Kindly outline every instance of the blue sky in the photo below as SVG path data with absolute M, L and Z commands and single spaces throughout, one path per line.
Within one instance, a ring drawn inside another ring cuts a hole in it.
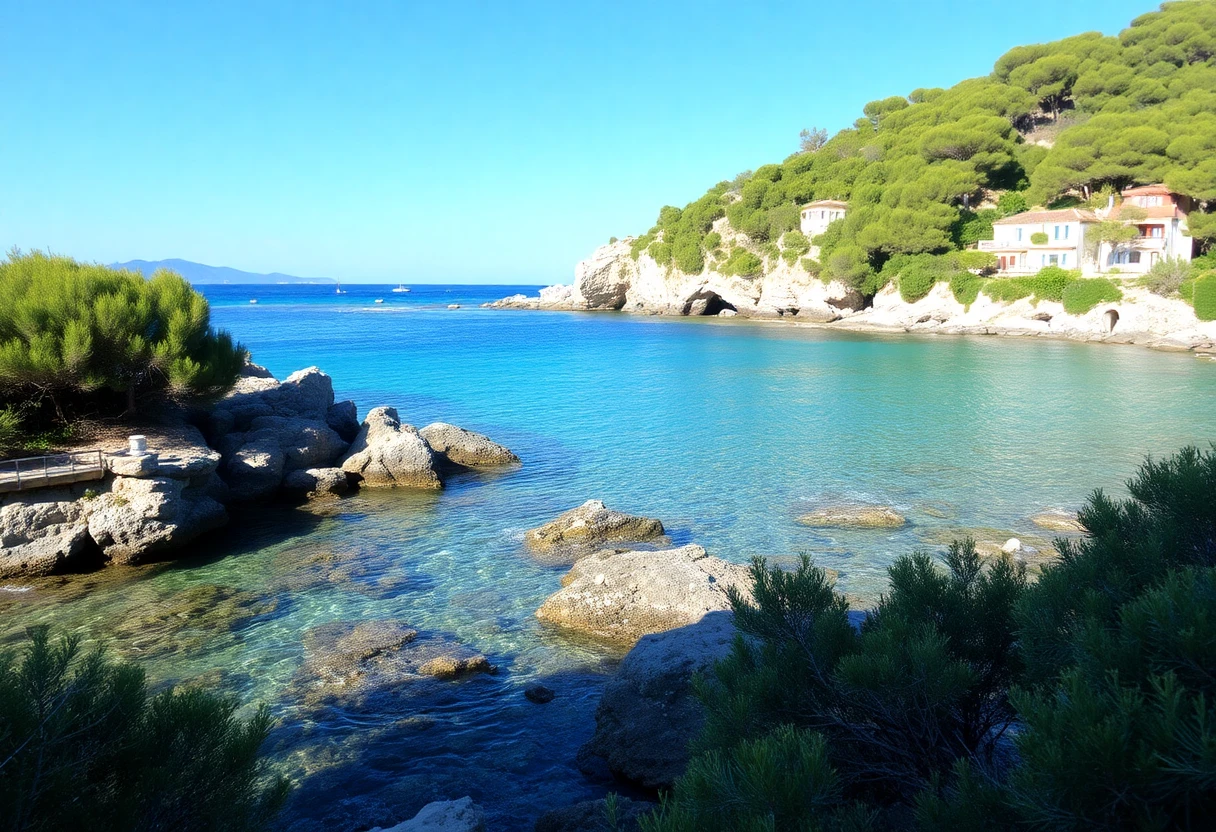
M 327 2 L 79 3 L 0 1 L 0 246 L 45 249 L 103 262 L 176 257 L 248 270 L 371 281 L 530 283 L 570 282 L 574 263 L 612 236 L 644 232 L 665 203 L 684 205 L 717 181 L 792 153 L 804 126 L 847 127 L 868 100 L 988 73 L 996 57 L 1011 46 L 1095 30 L 1113 34 L 1155 5 L 1140 0 L 852 2 L 490 3 Z

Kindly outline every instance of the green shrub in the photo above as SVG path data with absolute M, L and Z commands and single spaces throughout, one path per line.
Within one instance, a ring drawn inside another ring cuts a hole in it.
M 997 205 L 1001 216 L 1006 217 L 1021 213 L 1026 211 L 1028 206 L 1025 196 L 1022 192 L 1014 191 L 1007 191 L 998 198 Z
M 792 254 L 795 260 L 799 257 L 808 253 L 811 247 L 810 242 L 806 236 L 799 231 L 792 230 L 786 232 L 781 239 L 781 244 L 783 252 Z
M 0 454 L 4 454 L 17 449 L 21 446 L 21 420 L 19 412 L 12 406 L 0 408 Z
M 996 255 L 989 252 L 968 249 L 949 253 L 946 257 L 955 269 L 967 271 L 990 272 L 996 270 L 998 263 Z
M 669 243 L 656 241 L 649 246 L 647 252 L 659 265 L 664 266 L 671 264 L 672 260 L 672 247 Z
M 1202 275 L 1194 280 L 1190 294 L 1192 303 L 1197 317 L 1203 321 L 1209 321 L 1216 320 L 1216 272 Z
M 986 282 L 981 290 L 993 300 L 1004 302 L 1011 302 L 1022 298 L 1033 297 L 1036 303 L 1045 300 L 1062 302 L 1067 287 L 1079 279 L 1079 272 L 1066 270 L 1056 266 L 1047 266 L 1034 276 L 1002 278 L 995 278 Z
M 802 268 L 810 274 L 814 276 L 821 276 L 823 271 L 822 264 L 817 260 L 809 257 L 805 257 L 800 260 Z
M 1064 310 L 1070 314 L 1085 314 L 1101 303 L 1117 301 L 1124 297 L 1122 292 L 1111 280 L 1104 278 L 1092 278 L 1072 281 L 1065 288 L 1063 294 Z
M 949 284 L 953 295 L 958 302 L 968 307 L 976 300 L 981 289 L 987 282 L 984 278 L 967 272 L 959 272 L 951 277 Z
M 1177 295 L 1182 284 L 1188 280 L 1192 274 L 1191 264 L 1180 258 L 1161 259 L 1153 264 L 1149 271 L 1137 281 L 1137 284 L 1146 288 L 1153 293 L 1166 297 L 1171 297 Z M 1110 273 L 1118 273 L 1113 268 Z
M 1049 236 L 1044 232 L 1035 232 L 1030 235 L 1030 242 L 1035 245 L 1046 245 L 1049 241 Z
M 996 209 L 983 209 L 975 213 L 965 212 L 961 215 L 954 235 L 956 244 L 962 247 L 975 245 L 979 240 L 993 239 L 993 223 L 1002 216 Z
M 732 276 L 754 277 L 763 273 L 763 261 L 756 255 L 742 247 L 733 248 L 726 260 L 719 266 L 718 270 L 721 274 Z
M 636 238 L 631 244 L 630 255 L 633 260 L 637 261 L 643 252 L 646 251 L 655 238 L 654 233 L 647 233 Z
M 618 238 L 614 236 L 611 236 L 608 241 L 610 245 L 615 243 L 618 242 Z
M 703 241 L 704 250 L 712 251 L 718 248 L 721 244 L 722 240 L 721 235 L 717 232 L 711 232 L 706 235 Z
M 287 782 L 271 773 L 258 753 L 272 725 L 265 707 L 247 722 L 235 718 L 236 703 L 200 690 L 170 691 L 148 698 L 143 673 L 134 665 L 113 663 L 100 650 L 82 654 L 77 638 L 65 636 L 52 640 L 45 626 L 28 631 L 28 643 L 19 658 L 12 650 L 0 655 L 0 816 L 6 829 L 50 831 L 64 829 L 114 830 L 149 829 L 212 830 L 257 830 L 269 827 L 287 795 Z
M 68 398 L 102 411 L 112 401 L 103 394 L 124 394 L 127 411 L 134 410 L 137 397 L 152 393 L 191 396 L 217 395 L 232 386 L 246 358 L 245 350 L 225 332 L 211 328 L 208 302 L 179 275 L 163 269 L 146 280 L 141 275 L 36 252 L 27 255 L 14 250 L 0 265 L 0 385 L 11 400 L 52 399 L 61 422 L 65 421 L 62 406 Z

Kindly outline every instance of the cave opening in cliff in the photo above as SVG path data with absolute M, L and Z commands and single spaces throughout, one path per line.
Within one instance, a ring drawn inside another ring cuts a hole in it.
M 711 293 L 706 300 L 705 310 L 702 314 L 706 316 L 715 316 L 724 310 L 737 311 L 735 306 L 727 302 L 715 293 Z
M 1114 331 L 1120 317 L 1118 311 L 1113 309 L 1111 309 L 1106 311 L 1105 316 L 1106 331 L 1109 333 Z

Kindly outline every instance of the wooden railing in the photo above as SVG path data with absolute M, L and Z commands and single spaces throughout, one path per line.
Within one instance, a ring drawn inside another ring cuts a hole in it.
M 90 450 L 0 461 L 0 493 L 17 491 L 96 480 L 100 480 L 105 476 L 106 470 L 102 450 Z

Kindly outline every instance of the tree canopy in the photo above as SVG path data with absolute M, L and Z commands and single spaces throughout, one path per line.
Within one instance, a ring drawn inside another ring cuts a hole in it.
M 854 125 L 828 138 L 822 130 L 803 131 L 799 153 L 717 185 L 683 210 L 666 207 L 636 253 L 653 244 L 671 246 L 671 263 L 687 273 L 715 268 L 732 254 L 704 244 L 713 222 L 723 215 L 773 267 L 780 235 L 798 227 L 799 206 L 817 199 L 845 199 L 851 206 L 846 216 L 818 240 L 820 276 L 873 289 L 886 261 L 897 254 L 943 253 L 975 241 L 960 228 L 974 218 L 973 209 L 999 197 L 1020 194 L 999 207 L 1048 204 L 1067 194 L 1086 200 L 1098 191 L 1161 181 L 1210 210 L 1216 201 L 1216 0 L 1163 3 L 1161 9 L 1141 16 L 1116 37 L 1090 32 L 1054 42 L 1016 47 L 997 59 L 991 75 L 966 80 L 948 89 L 926 88 L 870 102 Z M 1192 215 L 1191 230 L 1196 239 L 1216 242 L 1216 217 L 1201 210 Z
M 65 401 L 84 403 L 102 412 L 120 402 L 133 411 L 138 398 L 146 395 L 203 396 L 220 394 L 234 383 L 247 354 L 227 333 L 211 327 L 209 303 L 178 274 L 163 269 L 147 280 L 142 275 L 37 252 L 26 254 L 14 250 L 0 265 L 0 405 L 36 403 L 49 398 L 62 420 Z

